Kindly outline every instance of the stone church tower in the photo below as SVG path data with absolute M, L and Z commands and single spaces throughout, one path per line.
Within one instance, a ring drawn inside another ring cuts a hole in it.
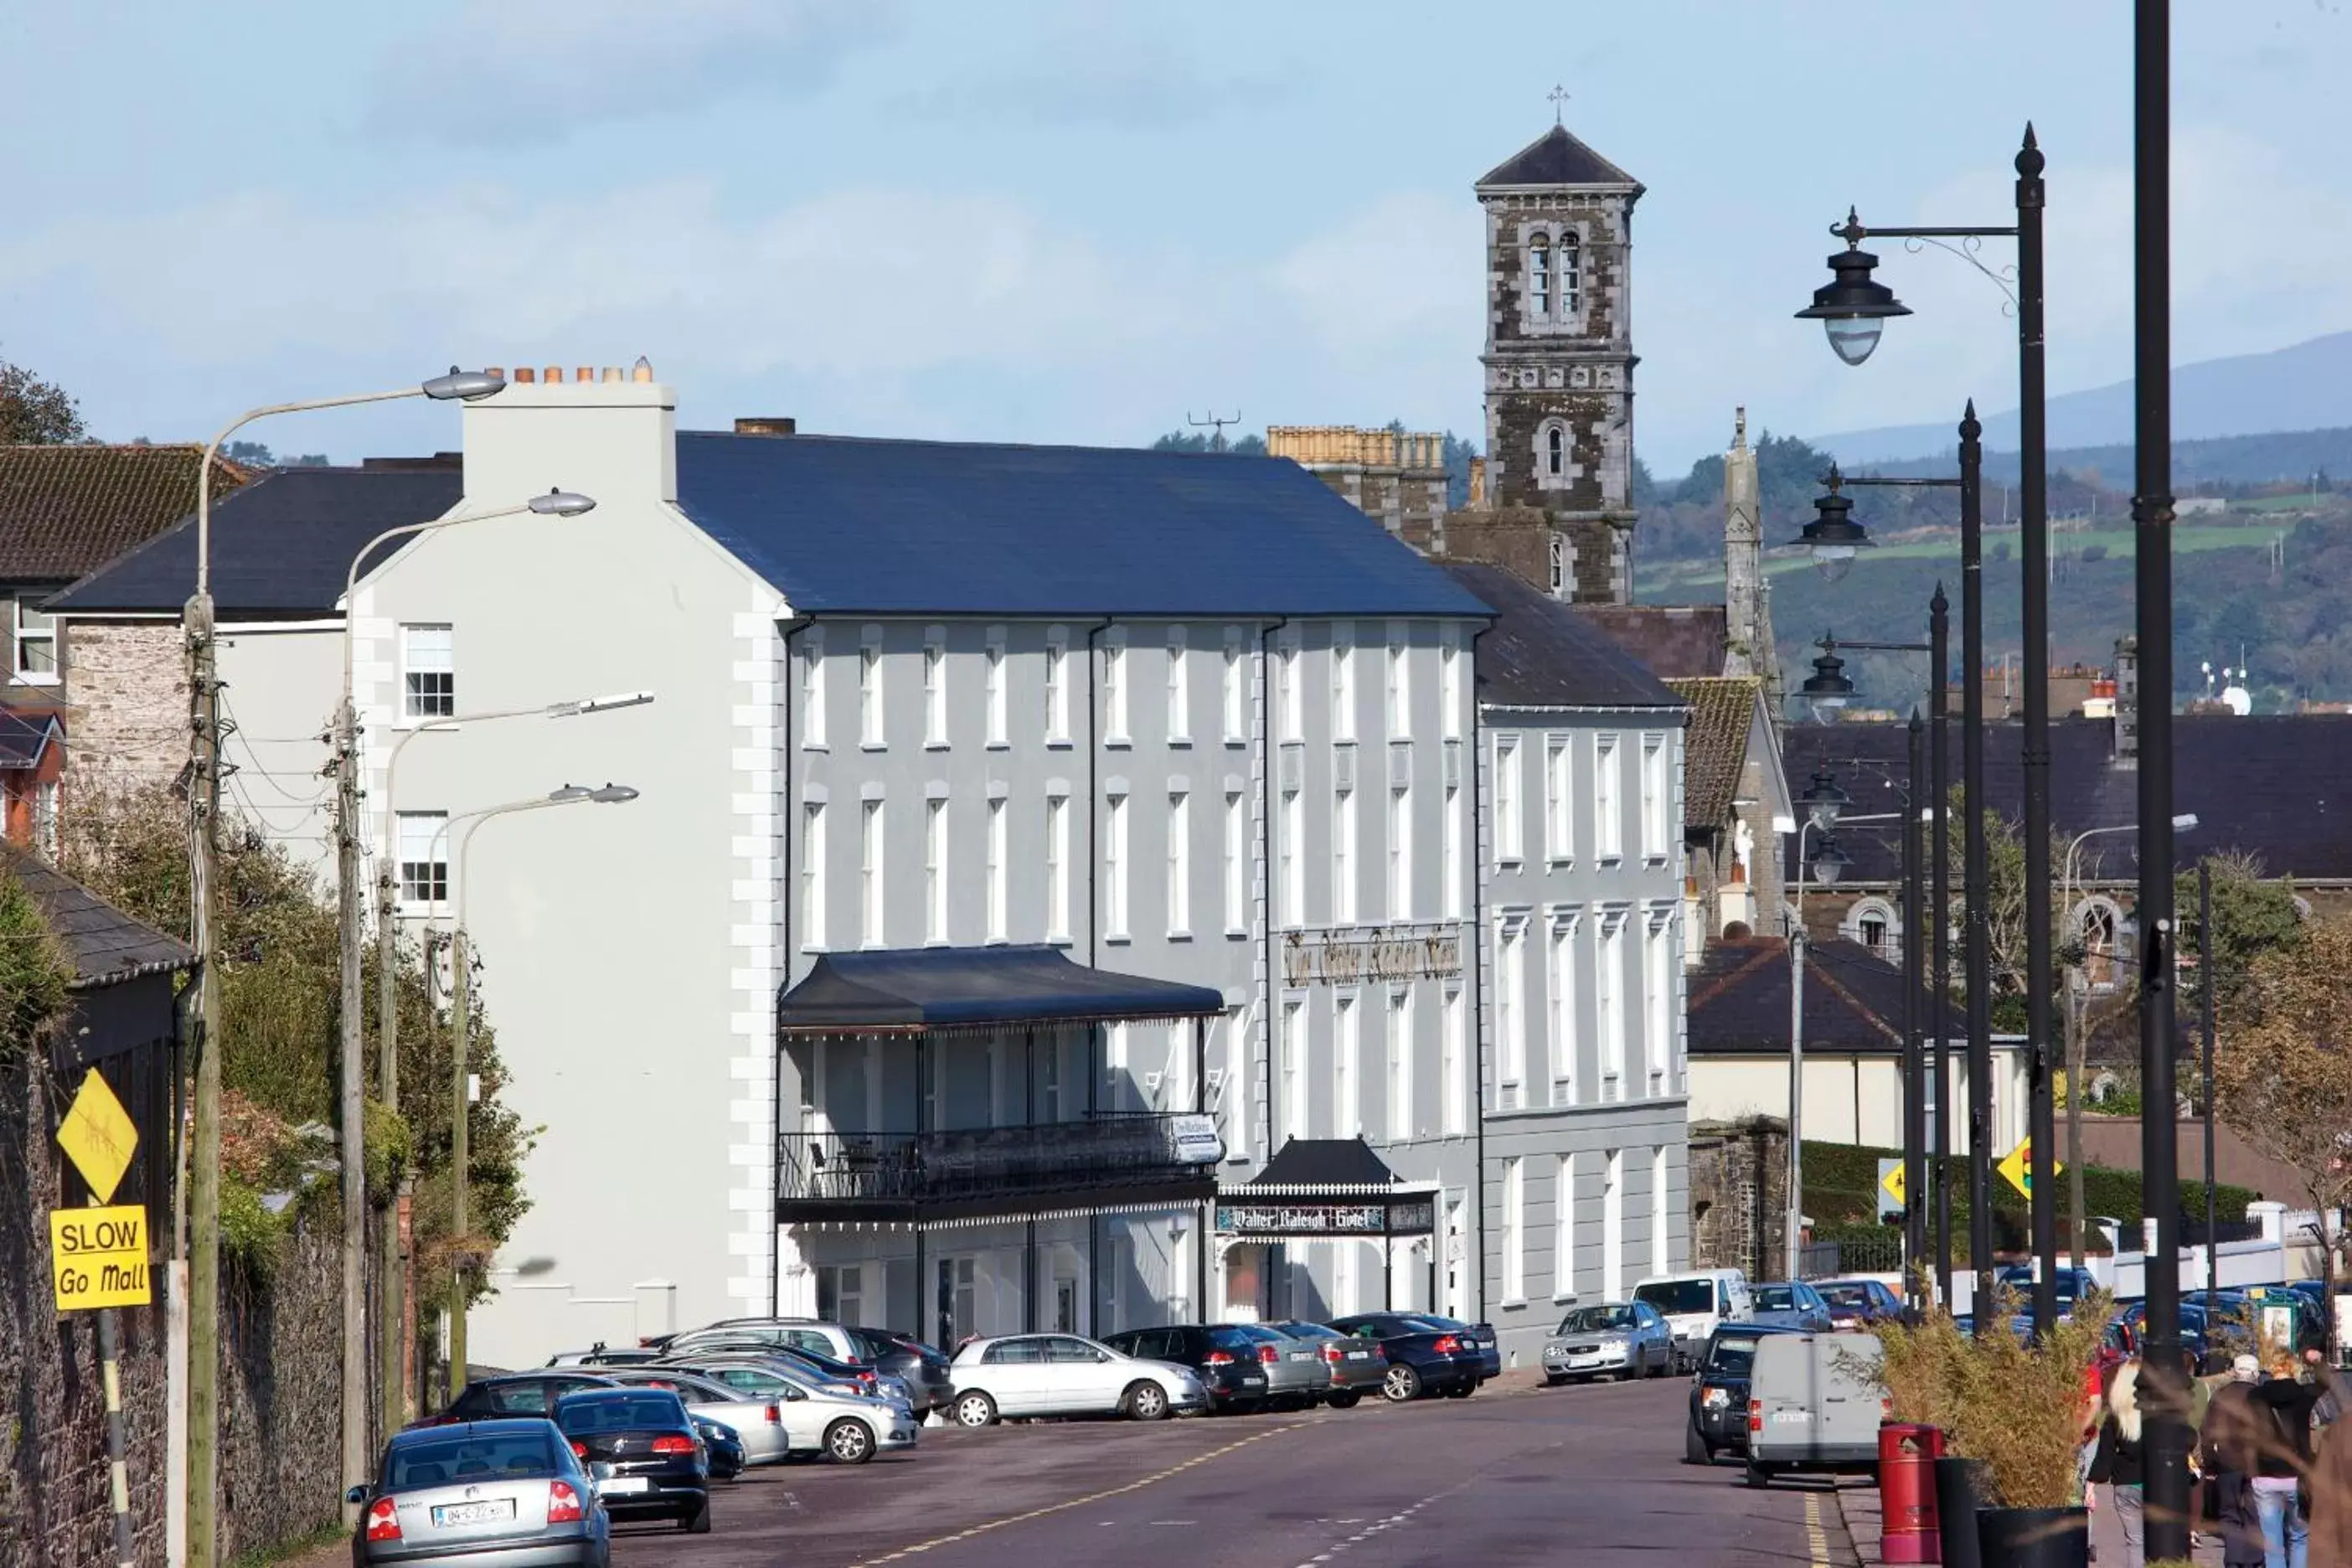
M 1632 598 L 1633 371 L 1629 269 L 1631 214 L 1644 187 L 1557 125 L 1475 184 L 1487 229 L 1487 337 L 1484 354 L 1487 499 L 1492 508 L 1540 510 L 1549 521 L 1549 584 L 1559 597 L 1579 603 L 1628 604 Z

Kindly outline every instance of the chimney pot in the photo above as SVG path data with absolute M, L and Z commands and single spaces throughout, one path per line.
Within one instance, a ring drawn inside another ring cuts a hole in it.
M 651 383 L 654 379 L 653 368 L 648 359 L 641 355 L 635 363 L 632 370 L 631 380 L 635 383 Z
M 504 367 L 491 366 L 485 369 L 488 375 L 502 379 L 506 376 Z
M 577 383 L 584 384 L 593 383 L 595 379 L 593 366 L 580 366 L 573 371 L 573 378 Z
M 512 380 L 518 384 L 533 384 L 536 379 L 536 371 L 530 367 L 523 366 L 516 368 Z
M 619 367 L 608 366 L 602 369 L 602 381 L 606 384 L 614 384 L 622 382 L 623 374 Z
M 542 377 L 544 383 L 550 384 L 561 384 L 564 378 L 562 367 L 551 365 L 544 368 Z
M 734 422 L 734 432 L 739 435 L 770 437 L 787 437 L 796 434 L 796 418 L 790 416 L 740 416 Z

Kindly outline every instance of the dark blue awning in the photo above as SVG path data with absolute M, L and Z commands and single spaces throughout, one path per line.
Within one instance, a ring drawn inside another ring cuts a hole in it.
M 1059 948 L 1045 945 L 998 945 L 981 948 L 933 948 L 834 953 L 819 956 L 810 974 L 779 996 L 778 1035 L 908 1032 L 1031 1023 L 1079 1023 L 1218 1016 L 1225 1010 L 1222 994 L 1215 989 L 1106 972 L 1073 963 Z

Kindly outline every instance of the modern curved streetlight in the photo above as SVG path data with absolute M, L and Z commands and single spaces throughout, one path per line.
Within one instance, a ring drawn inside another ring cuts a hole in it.
M 219 1371 L 215 1326 L 221 1321 L 218 1273 L 221 1104 L 219 988 L 215 979 L 219 929 L 213 906 L 221 772 L 215 608 L 210 589 L 210 516 L 213 470 L 220 447 L 236 430 L 266 416 L 417 397 L 468 402 L 497 394 L 507 384 L 499 374 L 452 367 L 448 374 L 397 389 L 264 405 L 248 410 L 224 426 L 206 443 L 200 460 L 196 515 L 196 582 L 182 620 L 196 720 L 191 728 L 190 879 L 196 1047 L 191 1095 L 190 1173 L 184 1222 L 174 1219 L 174 1254 L 189 1260 L 186 1321 L 203 1327 L 204 1342 L 189 1344 L 184 1471 L 170 1483 L 185 1488 L 187 1553 L 194 1568 L 211 1568 L 216 1560 L 219 1433 Z M 362 1282 L 363 1194 L 354 1198 L 355 1181 L 344 1181 L 343 1353 L 341 1396 L 341 1475 L 345 1487 L 365 1480 L 373 1449 L 366 1426 Z M 356 1173 L 363 1165 L 362 1119 L 356 1114 L 361 1081 L 354 1035 L 345 1034 L 348 1059 L 341 1068 L 344 1121 L 341 1148 L 344 1172 Z M 179 1447 L 175 1429 L 166 1446 Z
M 451 1237 L 462 1237 L 467 1225 L 468 1112 L 469 1100 L 470 960 L 467 948 L 466 910 L 470 884 L 466 864 L 474 835 L 491 819 L 530 811 L 580 804 L 625 804 L 640 797 L 636 788 L 608 783 L 599 787 L 562 784 L 542 796 L 528 797 L 451 816 L 433 840 L 436 851 L 451 827 L 461 822 L 467 824 L 458 838 L 454 870 L 457 885 L 457 921 L 453 929 Z M 462 1392 L 467 1380 L 465 1284 L 461 1264 L 453 1255 L 449 1304 L 449 1369 L 451 1400 Z

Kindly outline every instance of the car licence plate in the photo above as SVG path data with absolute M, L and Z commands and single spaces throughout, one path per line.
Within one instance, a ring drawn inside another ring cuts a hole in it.
M 1244 1376 L 1240 1381 L 1244 1386 L 1264 1386 L 1266 1380 L 1262 1376 Z
M 1358 1350 L 1345 1352 L 1346 1359 L 1349 1361 L 1361 1361 L 1369 1359 L 1370 1352 Z
M 652 1482 L 646 1477 L 616 1477 L 605 1479 L 597 1489 L 605 1495 L 641 1493 L 650 1491 Z
M 1774 1412 L 1771 1416 L 1771 1421 L 1775 1424 L 1802 1424 L 1810 1420 L 1810 1413 L 1802 1410 L 1783 1410 Z
M 1314 1352 L 1288 1352 L 1287 1359 L 1293 1362 L 1310 1362 L 1317 1358 Z
M 515 1517 L 515 1502 L 510 1499 L 436 1506 L 431 1511 L 436 1527 L 450 1527 L 510 1520 Z

